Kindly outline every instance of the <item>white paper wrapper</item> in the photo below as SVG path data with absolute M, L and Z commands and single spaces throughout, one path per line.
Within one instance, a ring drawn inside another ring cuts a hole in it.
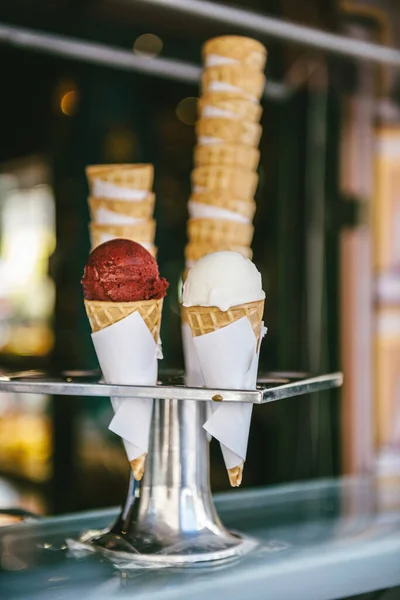
M 110 198 L 122 200 L 139 201 L 144 200 L 148 193 L 146 190 L 137 190 L 114 185 L 114 184 L 95 178 L 93 181 L 92 195 L 95 197 Z
M 228 326 L 211 333 L 192 338 L 194 344 L 204 380 L 206 386 L 233 389 L 255 389 L 257 378 L 259 352 L 256 348 L 256 340 L 248 319 L 244 317 Z M 227 469 L 237 466 L 245 460 L 246 456 L 252 409 L 252 404 L 223 402 L 219 404 L 213 404 L 213 414 L 204 425 L 205 430 L 221 443 L 221 447 Z M 262 338 L 266 331 L 262 324 Z
M 91 335 L 104 379 L 107 383 L 126 385 L 156 385 L 158 370 L 157 359 L 160 355 L 160 348 L 155 342 L 143 319 L 137 311 L 122 320 Z M 123 438 L 127 454 L 130 461 L 148 452 L 148 446 L 153 404 L 151 399 L 131 398 L 111 398 L 115 414 L 109 426 L 110 430 Z
M 241 63 L 237 60 L 232 58 L 214 54 L 207 54 L 205 58 L 205 63 L 204 63 L 206 68 L 208 67 L 231 64 L 239 64 Z
M 229 91 L 234 93 L 238 92 L 241 95 L 247 98 L 253 102 L 258 103 L 258 98 L 250 95 L 249 94 L 245 94 L 241 88 L 225 82 L 213 81 L 209 83 L 207 91 L 210 93 L 215 92 L 225 91 Z
M 209 136 L 199 136 L 197 140 L 198 145 L 206 145 L 217 144 L 222 142 L 224 141 L 220 138 L 213 137 Z
M 193 340 L 192 332 L 188 323 L 182 323 L 182 338 L 184 358 L 185 368 L 185 381 L 188 386 L 204 386 L 204 382 L 199 362 Z
M 193 201 L 188 201 L 188 210 L 190 217 L 195 218 L 209 218 L 226 220 L 238 222 L 243 223 L 250 223 L 251 221 L 242 215 L 238 213 L 224 209 L 211 205 L 201 203 Z
M 116 225 L 133 224 L 141 222 L 146 219 L 141 218 L 137 218 L 119 213 L 100 207 L 96 212 L 94 221 L 96 224 L 109 225 L 111 224 Z
M 200 387 L 204 386 L 204 381 L 195 346 L 194 346 L 192 333 L 188 323 L 183 323 L 181 328 L 185 369 L 185 382 L 187 386 Z M 212 416 L 212 402 L 207 402 L 207 420 Z M 211 441 L 212 436 L 206 431 L 208 441 Z
M 205 105 L 201 112 L 201 116 L 204 117 L 217 117 L 234 119 L 238 119 L 238 115 L 235 113 L 218 107 Z

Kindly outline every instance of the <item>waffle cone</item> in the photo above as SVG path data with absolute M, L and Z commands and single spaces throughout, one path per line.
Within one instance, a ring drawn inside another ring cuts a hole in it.
M 228 475 L 231 487 L 238 487 L 241 485 L 242 481 L 243 472 L 244 466 L 244 462 L 242 461 L 240 465 L 234 467 L 227 470 Z
M 260 72 L 241 65 L 222 65 L 208 68 L 203 71 L 202 80 L 202 95 L 222 91 L 221 89 L 214 89 L 210 88 L 210 84 L 224 84 L 232 87 L 232 89 L 226 89 L 222 90 L 229 96 L 241 96 L 259 100 L 263 93 L 266 81 L 265 76 Z
M 214 246 L 221 242 L 231 245 L 246 246 L 250 246 L 253 238 L 254 229 L 251 224 L 219 219 L 197 218 L 199 219 L 189 219 L 187 229 L 190 242 L 202 245 L 207 245 Z
M 96 216 L 99 209 L 106 209 L 115 213 L 122 215 L 139 219 L 148 219 L 152 217 L 154 209 L 155 198 L 154 194 L 149 193 L 145 199 L 141 201 L 129 201 L 107 198 L 89 197 L 88 201 L 92 220 L 96 223 L 97 219 Z
M 256 170 L 259 162 L 260 154 L 258 149 L 250 146 L 226 143 L 217 143 L 215 144 L 198 145 L 195 147 L 194 158 L 196 166 L 214 165 L 223 166 L 239 166 L 251 170 Z
M 93 333 L 101 330 L 125 318 L 131 314 L 137 311 L 141 316 L 157 344 L 158 344 L 161 321 L 163 299 L 157 299 L 132 302 L 119 302 L 88 300 L 84 300 L 86 311 L 91 327 Z
M 258 103 L 253 102 L 245 98 L 238 96 L 227 96 L 226 93 L 220 92 L 221 93 L 215 92 L 210 94 L 206 94 L 198 99 L 198 112 L 201 118 L 208 116 L 204 114 L 205 110 L 211 108 L 217 111 L 225 111 L 232 114 L 234 117 L 250 122 L 259 122 L 262 114 L 262 106 Z
M 154 176 L 154 169 L 152 164 L 114 164 L 112 165 L 93 165 L 86 167 L 86 173 L 89 185 L 91 191 L 93 187 L 93 180 L 98 179 L 123 188 L 139 190 L 149 190 L 152 188 Z
M 222 311 L 216 307 L 206 307 L 202 306 L 184 307 L 186 313 L 186 317 L 191 329 L 193 337 L 197 337 L 203 335 L 216 331 L 244 317 L 248 319 L 258 343 L 261 333 L 261 327 L 264 309 L 264 299 L 250 303 L 246 303 L 232 307 L 226 311 Z
M 211 253 L 226 250 L 235 251 L 241 254 L 247 258 L 251 259 L 253 254 L 251 248 L 244 246 L 239 246 L 235 244 L 230 244 L 226 242 L 219 240 L 215 245 L 192 243 L 187 244 L 185 248 L 185 259 L 193 264 L 195 262 L 204 256 Z
M 209 40 L 203 45 L 202 52 L 204 63 L 207 59 L 207 56 L 211 54 L 236 60 L 240 63 L 254 69 L 264 70 L 267 56 L 267 50 L 261 43 L 254 39 L 242 36 L 221 36 Z
M 197 193 L 205 191 L 207 192 L 214 191 L 228 193 L 241 200 L 252 200 L 254 197 L 258 182 L 258 176 L 255 172 L 239 167 L 210 165 L 195 168 L 192 172 L 191 176 L 193 186 L 201 189 L 193 190 Z
M 144 453 L 135 459 L 131 460 L 130 463 L 131 467 L 135 480 L 139 481 L 142 479 L 144 472 L 147 453 Z
M 131 225 L 102 225 L 94 223 L 90 223 L 90 231 L 92 243 L 92 249 L 101 243 L 102 236 L 105 235 L 110 236 L 110 238 L 121 238 L 128 239 L 142 243 L 149 243 L 154 244 L 156 222 L 151 219 Z
M 257 147 L 260 141 L 262 131 L 262 127 L 257 123 L 246 121 L 225 118 L 219 117 L 214 118 L 203 118 L 196 122 L 196 132 L 197 136 L 205 136 L 219 139 L 224 141 L 224 142 L 248 146 Z
M 216 207 L 236 213 L 246 218 L 250 221 L 253 219 L 256 208 L 256 204 L 254 200 L 245 201 L 233 199 L 231 195 L 208 192 L 204 193 L 194 193 L 189 197 L 189 201 Z

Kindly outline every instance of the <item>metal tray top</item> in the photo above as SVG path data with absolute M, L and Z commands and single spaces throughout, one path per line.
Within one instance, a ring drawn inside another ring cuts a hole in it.
M 259 376 L 256 390 L 232 390 L 185 386 L 183 373 L 178 371 L 165 371 L 160 373 L 158 385 L 154 386 L 140 386 L 108 384 L 103 382 L 99 371 L 64 371 L 60 374 L 53 376 L 43 371 L 31 371 L 4 374 L 0 376 L 0 392 L 38 393 L 54 395 L 106 397 L 132 397 L 206 401 L 210 400 L 262 404 L 294 396 L 321 391 L 342 386 L 343 376 L 340 372 L 316 376 L 305 373 L 286 372 L 266 373 Z

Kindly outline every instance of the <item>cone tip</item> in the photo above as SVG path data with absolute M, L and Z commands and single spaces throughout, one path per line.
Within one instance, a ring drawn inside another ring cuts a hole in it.
M 231 487 L 238 487 L 241 485 L 243 472 L 244 462 L 241 463 L 241 464 L 235 467 L 228 469 L 228 474 L 230 482 Z
M 146 454 L 143 454 L 137 458 L 130 461 L 130 464 L 132 469 L 133 475 L 136 481 L 140 481 L 143 477 L 146 458 Z

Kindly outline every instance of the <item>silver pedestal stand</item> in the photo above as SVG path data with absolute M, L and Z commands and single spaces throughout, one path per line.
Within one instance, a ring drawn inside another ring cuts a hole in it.
M 209 486 L 209 460 L 208 443 L 202 425 L 206 420 L 206 403 L 200 402 L 156 399 L 154 405 L 152 435 L 144 478 L 140 491 L 140 500 L 135 498 L 135 486 L 132 478 L 126 503 L 117 522 L 112 529 L 91 540 L 98 547 L 118 552 L 140 553 L 142 562 L 146 560 L 175 563 L 204 561 L 226 558 L 240 553 L 248 544 L 240 538 L 228 532 L 222 525 L 215 510 Z
M 120 561 L 132 559 L 135 563 L 180 564 L 223 559 L 243 554 L 255 545 L 252 541 L 227 531 L 221 523 L 215 510 L 209 484 L 209 455 L 206 434 L 202 426 L 206 420 L 207 400 L 262 404 L 284 398 L 341 386 L 343 376 L 339 373 L 316 377 L 291 373 L 270 374 L 260 379 L 256 391 L 224 390 L 185 387 L 177 377 L 171 378 L 154 387 L 110 385 L 88 380 L 83 374 L 66 372 L 61 379 L 50 379 L 37 371 L 0 376 L 0 390 L 65 395 L 139 397 L 154 398 L 153 425 L 145 473 L 139 496 L 137 483 L 131 478 L 127 500 L 117 521 L 110 529 L 83 537 L 82 541 L 106 555 Z

